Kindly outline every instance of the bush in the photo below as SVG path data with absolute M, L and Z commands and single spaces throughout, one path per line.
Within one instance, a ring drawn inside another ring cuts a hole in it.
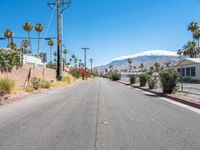
M 111 75 L 111 80 L 116 81 L 120 80 L 121 78 L 121 74 L 116 72 L 113 72 Z
M 155 76 L 150 76 L 148 79 L 148 83 L 149 89 L 154 89 L 156 87 L 157 81 L 157 77 Z
M 79 72 L 83 80 L 88 78 L 89 76 L 90 78 L 90 74 L 88 70 L 87 69 L 83 69 L 81 68 L 80 67 Z
M 70 76 L 64 76 L 62 79 L 63 82 L 66 83 L 71 84 L 72 80 Z
M 74 77 L 77 79 L 80 78 L 81 75 L 78 68 L 74 68 L 70 69 L 69 73 Z
M 159 73 L 160 79 L 162 86 L 163 92 L 166 93 L 172 93 L 176 88 L 177 81 L 178 77 L 178 73 L 174 70 L 172 69 L 168 69 L 164 70 Z
M 18 68 L 22 66 L 22 64 L 20 60 L 21 60 L 20 57 L 20 53 L 18 51 L 14 50 L 10 50 L 0 49 L 0 71 L 3 72 L 9 72 L 14 68 Z
M 143 73 L 139 75 L 139 80 L 141 88 L 142 87 L 146 86 L 148 75 L 145 73 Z
M 33 87 L 29 86 L 24 89 L 24 90 L 29 93 L 32 93 L 35 89 Z
M 50 81 L 46 80 L 42 79 L 44 80 L 40 80 L 39 85 L 42 89 L 43 88 L 47 89 L 51 87 L 51 85 Z
M 40 79 L 36 77 L 35 77 L 31 79 L 31 84 L 34 89 L 37 90 L 40 88 Z
M 15 81 L 8 78 L 3 78 L 1 79 L 0 80 L 0 92 L 2 96 L 6 94 L 10 94 L 15 87 Z
M 135 84 L 136 82 L 136 76 L 137 75 L 133 74 L 129 76 L 129 79 L 131 84 Z

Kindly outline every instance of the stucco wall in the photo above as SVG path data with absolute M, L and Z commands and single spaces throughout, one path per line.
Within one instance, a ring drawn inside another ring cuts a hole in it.
M 21 87 L 23 87 L 26 83 L 30 69 L 31 69 L 31 77 L 36 77 L 43 78 L 43 68 L 41 67 L 36 67 L 29 65 L 24 65 L 23 67 L 18 69 L 19 70 L 14 69 L 9 73 L 1 73 L 0 71 L 0 78 L 4 77 L 8 77 L 16 81 L 16 84 Z M 52 80 L 55 81 L 56 79 L 56 71 L 52 69 L 45 68 L 44 71 L 44 78 L 50 81 Z M 63 72 L 63 76 L 67 75 L 67 72 Z

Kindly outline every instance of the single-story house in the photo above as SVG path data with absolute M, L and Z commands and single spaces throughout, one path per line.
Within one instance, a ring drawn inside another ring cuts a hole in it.
M 186 58 L 182 60 L 177 63 L 174 67 L 177 71 L 178 72 L 182 75 L 183 79 L 187 79 L 198 80 L 200 81 L 200 58 Z

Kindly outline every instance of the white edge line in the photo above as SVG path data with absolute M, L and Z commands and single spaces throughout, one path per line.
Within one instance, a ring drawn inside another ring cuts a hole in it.
M 200 114 L 200 109 L 199 109 L 186 105 L 172 100 L 164 97 L 159 97 L 160 99 L 168 102 L 176 105 L 181 107 L 192 111 Z

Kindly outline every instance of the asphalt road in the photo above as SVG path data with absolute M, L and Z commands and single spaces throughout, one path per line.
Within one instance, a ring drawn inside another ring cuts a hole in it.
M 0 150 L 200 150 L 200 114 L 167 102 L 157 97 L 146 94 L 138 90 L 103 79 L 98 78 L 89 81 L 85 81 L 67 88 L 59 89 L 37 95 L 32 96 L 8 105 L 0 106 Z

